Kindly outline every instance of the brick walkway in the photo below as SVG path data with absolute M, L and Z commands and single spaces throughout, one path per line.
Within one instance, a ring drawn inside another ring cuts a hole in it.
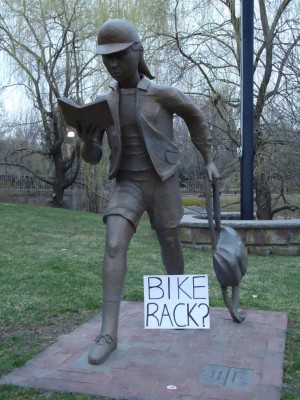
M 282 386 L 282 374 L 287 324 L 287 316 L 283 313 L 259 311 L 248 311 L 246 321 L 241 324 L 234 324 L 225 308 L 210 308 L 211 330 L 144 330 L 143 325 L 143 302 L 123 302 L 121 308 L 119 346 L 110 359 L 100 366 L 90 366 L 87 362 L 87 353 L 89 344 L 99 332 L 101 316 L 97 316 L 67 335 L 62 336 L 56 343 L 47 348 L 24 366 L 14 371 L 0 380 L 0 384 L 11 383 L 16 385 L 56 391 L 84 393 L 117 399 L 136 400 L 218 400 L 279 400 Z

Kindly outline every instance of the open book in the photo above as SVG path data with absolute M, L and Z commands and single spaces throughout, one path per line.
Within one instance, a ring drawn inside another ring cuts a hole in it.
M 65 97 L 61 97 L 63 98 L 58 98 L 58 101 L 67 125 L 76 128 L 78 123 L 85 125 L 94 125 L 102 130 L 109 127 L 113 125 L 114 123 L 107 100 L 102 100 L 93 102 L 80 106 L 74 101 Z

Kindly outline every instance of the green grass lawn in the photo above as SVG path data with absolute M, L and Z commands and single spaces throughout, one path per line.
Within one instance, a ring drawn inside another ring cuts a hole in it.
M 100 215 L 74 211 L 48 208 L 37 206 L 0 204 L 0 280 L 1 284 L 0 299 L 0 375 L 4 375 L 23 364 L 48 345 L 56 341 L 60 334 L 69 332 L 100 311 L 101 305 L 101 270 L 104 242 L 105 228 Z M 281 399 L 300 399 L 300 309 L 299 305 L 300 269 L 300 257 L 286 257 L 274 256 L 266 257 L 250 256 L 248 272 L 241 284 L 241 296 L 240 307 L 248 309 L 256 309 L 288 312 L 289 324 L 284 370 L 284 387 Z M 125 300 L 143 300 L 143 275 L 159 274 L 164 273 L 155 234 L 150 228 L 147 220 L 143 219 L 137 233 L 132 240 L 128 258 L 129 267 L 124 296 Z M 213 272 L 210 252 L 202 252 L 186 248 L 184 251 L 187 274 L 201 273 L 209 275 L 210 306 L 223 306 L 220 290 Z M 0 388 L 0 400 L 28 399 L 85 400 L 94 398 L 93 396 L 69 394 L 45 393 L 6 385 Z

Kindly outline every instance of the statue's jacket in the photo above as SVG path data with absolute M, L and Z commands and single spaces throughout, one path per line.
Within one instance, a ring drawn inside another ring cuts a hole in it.
M 178 162 L 179 151 L 174 139 L 173 124 L 173 116 L 175 114 L 183 118 L 189 130 L 193 144 L 201 153 L 206 164 L 211 161 L 211 147 L 212 141 L 210 133 L 203 114 L 198 107 L 195 106 L 188 97 L 179 90 L 175 88 L 156 84 L 144 76 L 140 81 L 137 87 L 136 114 L 137 124 L 145 143 L 146 147 L 154 168 L 163 181 L 169 178 L 176 171 Z M 117 82 L 113 82 L 110 91 L 102 95 L 97 99 L 107 99 L 114 121 L 114 125 L 106 129 L 109 147 L 111 151 L 110 158 L 110 167 L 109 178 L 111 179 L 115 177 L 119 169 L 121 157 L 121 135 L 119 117 L 119 91 Z M 100 133 L 100 142 L 102 142 L 104 131 Z

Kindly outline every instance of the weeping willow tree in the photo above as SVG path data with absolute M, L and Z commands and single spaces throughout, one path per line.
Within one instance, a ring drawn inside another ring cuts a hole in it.
M 165 13 L 160 12 L 162 6 L 157 0 L 147 1 L 115 1 L 95 0 L 88 2 L 81 0 L 0 0 L 0 50 L 6 55 L 5 59 L 8 67 L 7 86 L 15 85 L 24 87 L 31 123 L 39 127 L 40 135 L 35 153 L 38 153 L 48 166 L 46 174 L 42 174 L 30 167 L 26 162 L 33 153 L 33 149 L 16 149 L 6 163 L 21 167 L 53 187 L 52 205 L 56 207 L 64 206 L 63 198 L 64 192 L 77 178 L 80 168 L 79 142 L 75 140 L 66 144 L 67 130 L 57 105 L 57 98 L 63 96 L 70 97 L 79 103 L 83 103 L 96 97 L 102 87 L 105 87 L 108 77 L 102 66 L 101 59 L 95 55 L 96 36 L 100 25 L 109 18 L 127 18 L 140 30 L 142 38 L 150 37 L 149 33 L 163 25 Z M 147 58 L 152 58 L 149 52 Z M 17 125 L 22 121 L 16 121 Z

